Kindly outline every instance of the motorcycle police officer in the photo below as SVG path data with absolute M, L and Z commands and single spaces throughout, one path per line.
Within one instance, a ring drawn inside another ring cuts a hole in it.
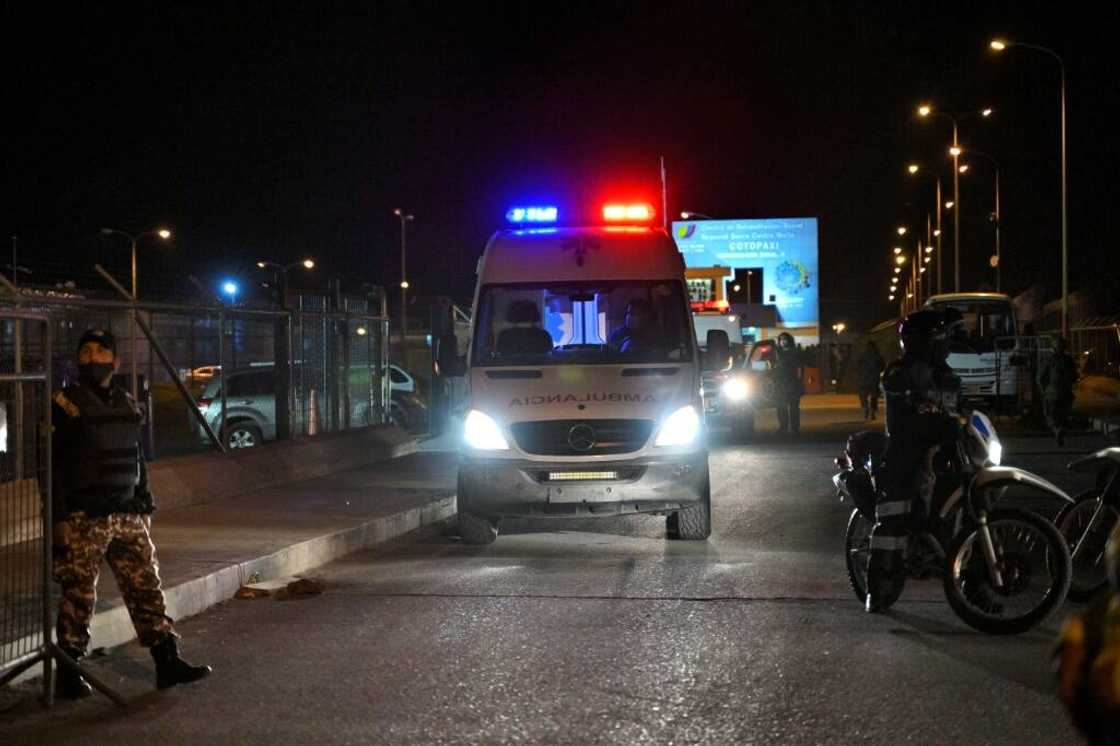
M 84 655 L 90 639 L 89 628 L 96 600 L 96 584 L 103 559 L 114 573 L 142 646 L 149 647 L 156 664 L 157 687 L 161 689 L 202 678 L 210 674 L 210 667 L 190 665 L 179 656 L 178 637 L 166 610 L 150 528 L 154 504 L 140 447 L 141 415 L 130 395 L 111 381 L 120 364 L 111 332 L 94 328 L 81 336 L 77 356 L 79 380 L 53 396 L 53 575 L 61 587 L 56 633 L 59 646 L 75 661 Z M 59 668 L 55 694 L 64 698 L 81 698 L 92 692 L 84 678 L 66 667 Z
M 1102 593 L 1087 609 L 1071 616 L 1064 624 L 1056 653 L 1058 664 L 1059 694 L 1075 724 L 1094 746 L 1120 746 L 1120 526 L 1113 531 L 1105 552 L 1110 588 Z
M 886 398 L 886 431 L 889 438 L 884 461 L 886 481 L 876 508 L 876 523 L 871 534 L 866 610 L 879 613 L 890 607 L 901 593 L 906 576 L 905 555 L 915 518 L 915 501 L 921 498 L 923 511 L 928 512 L 934 487 L 933 456 L 938 445 L 952 441 L 959 429 L 959 423 L 949 410 L 955 406 L 961 383 L 947 364 L 948 338 L 963 322 L 959 313 L 951 308 L 943 311 L 928 309 L 908 314 L 899 325 L 899 335 L 904 354 L 884 369 L 882 380 Z

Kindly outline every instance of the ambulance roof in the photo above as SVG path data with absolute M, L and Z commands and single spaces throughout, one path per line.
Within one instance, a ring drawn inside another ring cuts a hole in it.
M 606 280 L 684 279 L 683 258 L 672 239 L 661 229 L 645 227 L 608 227 L 599 227 L 515 229 L 499 231 L 491 237 L 480 265 L 480 283 L 497 284 L 533 282 L 596 281 Z

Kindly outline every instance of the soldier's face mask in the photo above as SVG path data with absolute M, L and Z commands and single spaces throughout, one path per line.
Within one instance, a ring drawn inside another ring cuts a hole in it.
M 83 380 L 100 385 L 110 376 L 114 373 L 114 365 L 111 363 L 99 363 L 85 363 L 78 366 L 79 375 Z
M 78 367 L 79 375 L 83 380 L 100 385 L 111 375 L 115 372 L 115 355 L 113 350 L 103 347 L 95 342 L 89 342 L 82 346 L 78 354 Z

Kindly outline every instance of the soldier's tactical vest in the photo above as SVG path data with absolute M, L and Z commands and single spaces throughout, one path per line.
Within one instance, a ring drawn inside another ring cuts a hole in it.
M 74 470 L 71 486 L 73 508 L 95 515 L 117 512 L 135 512 L 134 498 L 140 475 L 139 446 L 141 415 L 126 392 L 117 386 L 112 389 L 108 401 L 104 401 L 94 392 L 81 384 L 68 387 L 55 398 L 70 416 L 78 416 L 82 429 L 81 441 L 76 454 L 77 463 L 71 465 Z M 78 411 L 72 412 L 66 403 Z

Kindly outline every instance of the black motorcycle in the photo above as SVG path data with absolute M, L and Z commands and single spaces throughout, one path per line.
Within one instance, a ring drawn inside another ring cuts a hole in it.
M 1031 487 L 1070 504 L 1074 501 L 1060 489 L 1040 477 L 1019 469 L 999 466 L 1003 449 L 989 418 L 976 411 L 962 423 L 954 450 L 932 454 L 936 481 L 930 507 L 917 499 L 912 515 L 918 516 L 905 560 L 908 579 L 942 578 L 946 598 L 956 614 L 974 629 L 990 634 L 1018 634 L 1033 628 L 1063 602 L 1069 589 L 1072 571 L 1068 546 L 1054 525 L 1033 512 L 1012 507 L 997 507 L 1010 486 Z M 862 605 L 866 600 L 870 537 L 882 481 L 887 438 L 880 432 L 861 432 L 849 437 L 844 453 L 835 460 L 841 471 L 832 478 L 841 499 L 854 503 L 846 533 L 846 561 L 850 585 Z M 898 598 L 886 599 L 888 606 Z

